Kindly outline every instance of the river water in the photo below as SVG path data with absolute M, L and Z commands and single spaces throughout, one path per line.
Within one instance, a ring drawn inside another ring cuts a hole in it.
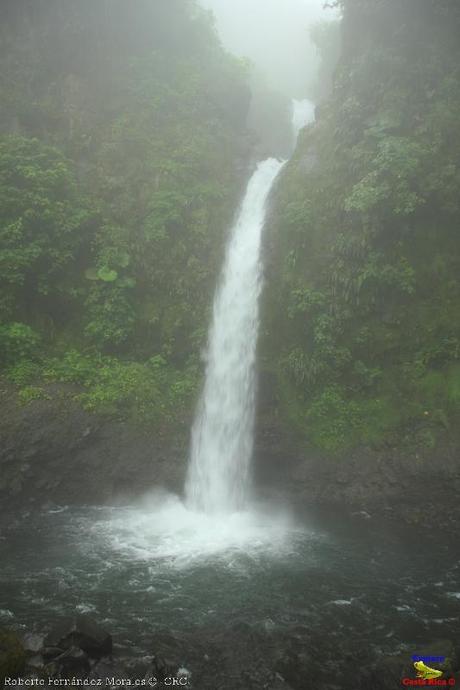
M 45 630 L 59 617 L 77 612 L 88 613 L 112 632 L 118 653 L 134 657 L 151 652 L 152 634 L 161 629 L 179 633 L 191 633 L 210 650 L 220 635 L 223 644 L 232 638 L 232 629 L 243 621 L 257 637 L 260 651 L 270 665 L 273 646 L 295 640 L 315 651 L 315 662 L 324 667 L 331 663 L 342 664 L 347 655 L 358 651 L 361 662 L 397 652 L 414 653 L 418 646 L 439 638 L 456 639 L 460 630 L 460 556 L 458 548 L 435 535 L 428 536 L 416 531 L 403 532 L 371 520 L 314 519 L 306 516 L 290 517 L 269 507 L 273 522 L 260 506 L 256 515 L 236 514 L 227 528 L 229 533 L 239 529 L 240 540 L 228 538 L 224 548 L 222 528 L 213 521 L 197 529 L 187 510 L 180 520 L 181 505 L 176 497 L 156 497 L 138 507 L 54 508 L 10 518 L 3 527 L 0 543 L 0 621 L 23 630 Z M 167 524 L 173 515 L 177 524 L 173 535 Z M 229 672 L 222 663 L 222 674 Z M 184 663 L 189 662 L 184 648 Z

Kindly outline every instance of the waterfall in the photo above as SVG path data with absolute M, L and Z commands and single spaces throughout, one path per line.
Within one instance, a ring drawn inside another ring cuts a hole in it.
M 258 301 L 261 289 L 261 272 L 260 249 L 268 195 L 275 179 L 283 163 L 271 158 L 260 163 L 249 182 L 239 215 L 232 230 L 220 282 L 214 299 L 212 325 L 210 331 L 206 358 L 207 362 L 204 387 L 192 429 L 191 456 L 186 488 L 186 500 L 190 508 L 208 513 L 229 513 L 242 509 L 247 502 L 250 483 L 250 464 L 253 442 L 255 395 L 255 367 L 257 339 L 259 322 Z
M 307 99 L 301 100 L 292 100 L 292 122 L 293 140 L 294 148 L 301 129 L 315 120 L 315 105 Z
M 255 403 L 255 359 L 259 324 L 258 301 L 261 289 L 261 272 L 260 249 L 268 196 L 283 163 L 270 157 L 259 164 L 249 182 L 237 220 L 232 230 L 220 281 L 214 300 L 212 321 L 207 348 L 205 381 L 192 430 L 191 455 L 186 487 L 186 501 L 189 508 L 210 514 L 217 513 L 227 514 L 243 509 L 247 503 L 250 486 L 250 464 L 253 446 Z M 300 130 L 314 119 L 314 105 L 308 100 L 294 100 L 292 104 L 292 120 L 293 136 L 296 141 Z
M 257 338 L 259 326 L 258 301 L 262 287 L 261 244 L 268 196 L 283 163 L 271 158 L 260 163 L 249 181 L 236 221 L 231 231 L 221 275 L 214 299 L 212 321 L 207 345 L 205 381 L 192 428 L 190 461 L 185 489 L 185 500 L 158 489 L 146 494 L 138 509 L 116 522 L 109 521 L 106 528 L 107 536 L 114 548 L 130 554 L 134 557 L 183 568 L 201 559 L 222 558 L 232 564 L 235 552 L 272 554 L 277 557 L 283 553 L 290 553 L 292 536 L 298 532 L 284 506 L 251 501 L 251 463 L 255 410 L 255 371 Z M 296 132 L 308 121 L 300 119 L 292 124 Z

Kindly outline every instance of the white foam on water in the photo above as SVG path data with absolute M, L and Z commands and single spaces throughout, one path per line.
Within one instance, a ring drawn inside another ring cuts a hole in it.
M 0 609 L 0 620 L 8 620 L 14 618 L 14 614 L 11 610 L 7 609 Z
M 119 508 L 111 510 L 90 526 L 92 548 L 98 549 L 98 541 L 102 540 L 103 544 L 124 558 L 148 562 L 153 568 L 152 573 L 166 567 L 185 568 L 210 559 L 222 561 L 229 569 L 240 567 L 237 561 L 239 556 L 252 560 L 264 555 L 281 558 L 294 551 L 299 539 L 305 540 L 307 531 L 296 526 L 287 514 L 280 511 L 249 510 L 223 514 L 209 514 L 189 509 L 176 495 L 161 495 L 150 499 L 136 508 Z

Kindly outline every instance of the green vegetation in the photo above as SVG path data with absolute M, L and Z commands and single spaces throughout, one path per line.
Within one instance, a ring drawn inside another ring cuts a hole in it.
M 8 376 L 22 387 L 19 398 L 24 403 L 42 396 L 43 383 L 62 380 L 85 388 L 79 399 L 88 409 L 145 420 L 160 429 L 174 419 L 187 418 L 199 376 L 199 353 L 206 335 L 210 300 L 223 253 L 224 235 L 240 193 L 240 167 L 245 155 L 245 124 L 250 98 L 245 64 L 226 54 L 218 42 L 208 15 L 192 0 L 140 0 L 128 9 L 125 0 L 106 2 L 59 0 L 15 1 L 6 1 L 0 31 L 0 355 Z
M 1 293 L 0 312 L 3 324 L 10 319 L 19 317 L 27 321 L 33 320 L 33 314 L 47 312 L 47 302 L 55 313 L 72 295 L 72 286 L 77 278 L 74 262 L 85 241 L 88 214 L 83 200 L 79 198 L 76 178 L 69 163 L 59 151 L 43 144 L 36 139 L 14 136 L 4 136 L 0 141 L 0 202 L 2 222 L 0 233 L 0 269 Z M 13 323 L 9 326 L 10 340 L 34 340 L 29 328 Z
M 187 413 L 196 390 L 198 381 L 197 367 L 191 366 L 181 370 L 173 369 L 161 355 L 154 356 L 146 362 L 129 361 L 96 353 L 85 355 L 73 349 L 59 356 L 44 358 L 38 363 L 23 359 L 6 370 L 7 377 L 19 386 L 19 399 L 23 405 L 35 400 L 49 397 L 44 389 L 36 384 L 57 382 L 69 384 L 77 384 L 78 388 L 69 395 L 80 402 L 85 409 L 122 418 L 127 418 L 139 425 L 145 424 L 156 427 L 159 432 L 172 430 L 173 425 L 189 421 Z
M 247 120 L 250 98 L 248 65 L 222 51 L 209 17 L 194 0 L 139 0 L 129 9 L 125 1 L 97 2 L 93 0 L 5 0 L 0 34 L 0 353 L 4 374 L 18 386 L 21 405 L 45 398 L 56 381 L 88 410 L 128 418 L 164 433 L 188 424 L 200 378 L 200 352 L 205 342 L 211 299 L 224 248 L 224 238 L 244 182 L 241 172 L 248 150 Z M 374 0 L 340 0 L 343 22 L 317 25 L 311 34 L 324 61 L 314 95 L 320 99 L 318 122 L 302 133 L 295 155 L 283 172 L 277 190 L 268 242 L 268 263 L 261 348 L 263 366 L 275 373 L 281 418 L 309 444 L 333 454 L 362 445 L 434 448 L 441 437 L 457 434 L 460 418 L 460 136 L 458 126 L 460 107 L 460 12 L 455 0 L 408 0 L 403 4 Z M 287 145 L 282 125 L 277 132 L 271 116 L 283 117 L 285 102 L 255 83 L 255 112 L 265 145 L 282 152 Z M 339 48 L 342 56 L 332 79 Z
M 433 447 L 441 436 L 454 434 L 460 420 L 460 196 L 460 138 L 457 123 L 460 110 L 460 14 L 454 3 L 411 0 L 403 4 L 344 0 L 343 54 L 334 78 L 334 92 L 321 106 L 318 122 L 302 133 L 296 153 L 284 172 L 278 190 L 270 236 L 270 279 L 264 302 L 265 335 L 262 347 L 265 366 L 274 370 L 278 379 L 280 412 L 308 443 L 330 452 L 343 451 L 359 445 Z

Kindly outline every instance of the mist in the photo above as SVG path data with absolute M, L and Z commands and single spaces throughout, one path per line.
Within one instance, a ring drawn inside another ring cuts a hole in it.
M 259 75 L 265 77 L 268 87 L 282 93 L 289 98 L 302 98 L 308 95 L 308 90 L 317 73 L 319 61 L 318 55 L 309 35 L 310 28 L 320 21 L 336 19 L 338 15 L 335 10 L 324 8 L 324 0 L 225 0 L 200 0 L 201 5 L 214 13 L 217 30 L 225 48 L 233 53 L 250 59 Z
M 460 683 L 460 45 L 460 0 L 0 0 L 0 688 L 101 686 L 107 690 L 186 687 L 190 690 L 365 690 Z

